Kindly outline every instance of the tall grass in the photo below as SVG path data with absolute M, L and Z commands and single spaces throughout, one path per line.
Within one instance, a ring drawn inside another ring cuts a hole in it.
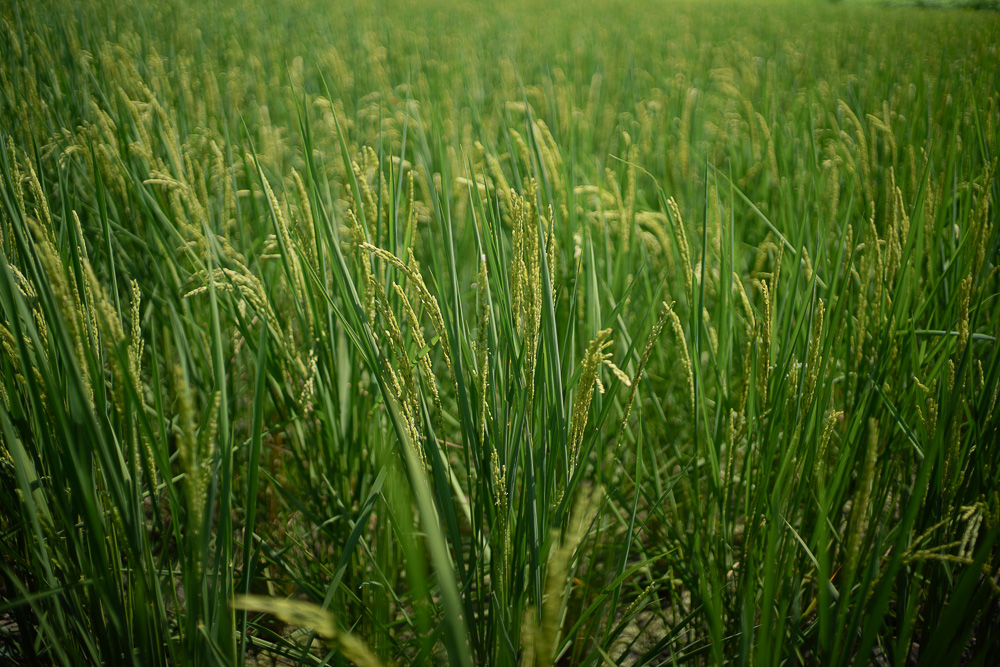
M 446 3 L 91 3 L 11 3 L 1 9 L 0 433 L 0 661 L 64 664 L 413 664 L 893 663 L 997 662 L 1000 497 L 998 156 L 1000 23 L 993 15 L 777 3 L 765 15 L 748 5 Z

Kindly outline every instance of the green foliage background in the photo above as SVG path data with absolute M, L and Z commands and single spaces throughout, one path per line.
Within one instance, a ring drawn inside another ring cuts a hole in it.
M 353 664 L 852 663 L 995 664 L 997 656 L 1000 481 L 998 224 L 1000 124 L 1000 17 L 990 13 L 822 3 L 533 2 L 48 2 L 0 7 L 0 434 L 0 662 L 59 664 Z

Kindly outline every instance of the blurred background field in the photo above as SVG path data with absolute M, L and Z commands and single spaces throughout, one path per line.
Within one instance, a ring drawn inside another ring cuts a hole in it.
M 425 2 L 68 2 L 11 0 L 0 8 L 0 664 L 797 664 L 988 665 L 1000 662 L 1000 353 L 999 263 L 1000 14 L 846 2 Z

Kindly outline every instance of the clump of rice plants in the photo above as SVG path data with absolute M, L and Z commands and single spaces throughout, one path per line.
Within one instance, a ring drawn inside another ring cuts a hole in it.
M 0 627 L 3 664 L 712 664 L 995 663 L 1000 625 L 1000 277 L 999 273 L 1000 16 L 832 3 L 719 4 L 482 2 L 141 3 L 46 0 L 0 7 Z

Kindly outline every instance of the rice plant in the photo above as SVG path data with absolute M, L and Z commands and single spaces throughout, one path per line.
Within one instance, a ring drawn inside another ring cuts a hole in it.
M 182 2 L 13 1 L 0 7 L 0 507 L 0 661 L 4 664 L 490 664 L 993 664 L 1000 660 L 1000 279 L 999 275 L 1000 16 L 979 12 L 771 0 L 764 11 L 755 3 L 543 2 Z

